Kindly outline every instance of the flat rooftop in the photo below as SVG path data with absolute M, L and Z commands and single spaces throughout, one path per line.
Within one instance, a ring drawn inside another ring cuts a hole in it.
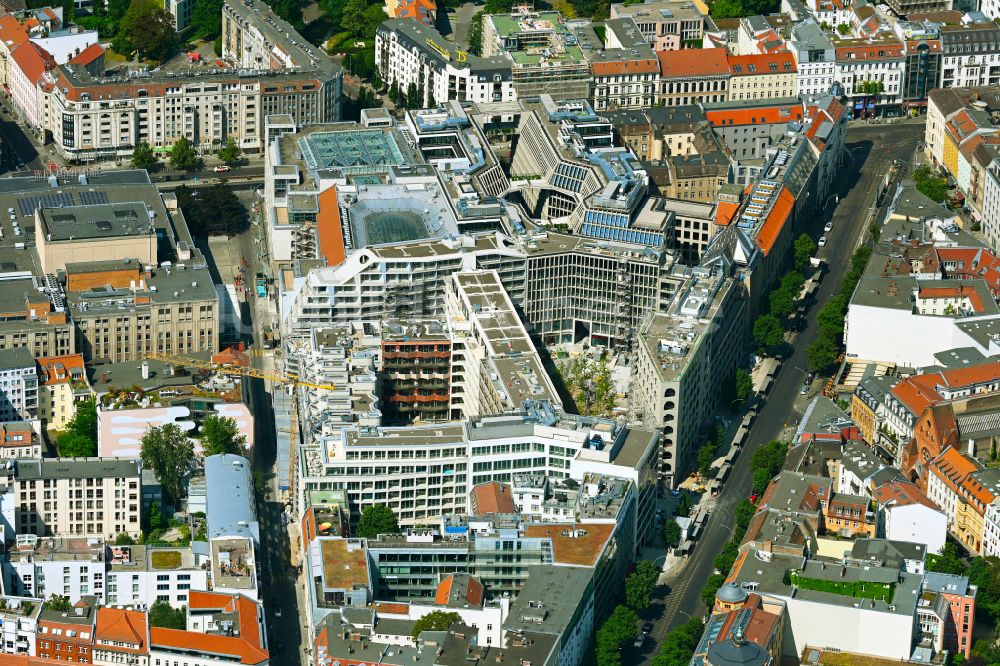
M 394 128 L 369 128 L 360 128 L 335 131 L 317 131 L 298 138 L 297 143 L 306 166 L 311 170 L 336 169 L 346 174 L 385 171 L 391 166 L 401 166 L 412 163 L 413 159 L 404 139 Z
M 212 579 L 214 587 L 221 587 L 229 589 L 256 589 L 255 562 L 253 545 L 251 539 L 243 538 L 220 538 L 211 540 L 211 550 L 213 566 L 213 574 Z
M 407 184 L 384 184 L 359 186 L 354 202 L 348 207 L 351 232 L 350 244 L 353 249 L 373 245 L 394 244 L 459 235 L 457 221 L 437 181 L 433 183 Z
M 67 210 L 61 207 L 47 207 L 43 201 L 39 206 L 40 210 L 41 230 L 48 242 L 58 242 L 78 240 L 103 240 L 126 237 L 149 237 L 155 235 L 154 224 L 155 211 L 148 208 L 143 202 L 114 204 L 88 204 L 75 206 Z M 92 195 L 99 194 L 106 198 L 106 194 L 102 192 L 81 192 L 77 195 L 87 194 Z M 66 195 L 47 195 L 50 196 L 70 196 Z
M 615 524 L 599 523 L 576 523 L 572 524 L 530 524 L 525 526 L 524 535 L 530 538 L 550 538 L 553 545 L 554 562 L 558 564 L 591 567 L 596 565 L 615 528 Z
M 645 22 L 671 20 L 702 20 L 703 16 L 698 10 L 696 4 L 688 0 L 660 0 L 638 4 L 622 4 L 616 3 L 612 5 L 611 14 L 617 17 L 633 17 L 637 24 Z
M 359 543 L 341 539 L 334 538 L 320 540 L 324 588 L 332 590 L 343 589 L 349 589 L 355 586 L 365 586 L 369 585 L 366 550 Z

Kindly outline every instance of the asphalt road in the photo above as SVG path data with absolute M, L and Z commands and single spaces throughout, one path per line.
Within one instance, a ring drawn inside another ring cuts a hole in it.
M 649 663 L 659 650 L 657 644 L 671 630 L 693 617 L 701 617 L 706 610 L 700 597 L 701 589 L 713 572 L 713 560 L 733 534 L 734 524 L 733 515 L 736 505 L 750 494 L 753 474 L 750 465 L 751 455 L 761 444 L 779 438 L 786 427 L 793 427 L 802 414 L 799 391 L 807 363 L 805 349 L 817 338 L 816 312 L 838 291 L 852 254 L 866 228 L 868 215 L 883 178 L 896 158 L 905 163 L 896 176 L 902 177 L 923 134 L 923 124 L 907 123 L 891 125 L 854 125 L 848 131 L 847 148 L 851 155 L 840 172 L 840 202 L 832 212 L 833 230 L 826 234 L 829 242 L 816 254 L 828 263 L 829 271 L 823 279 L 804 330 L 800 332 L 780 368 L 762 408 L 749 433 L 746 446 L 738 458 L 716 502 L 705 529 L 688 562 L 679 570 L 672 572 L 667 585 L 668 592 L 654 603 L 654 631 L 642 650 L 634 651 L 630 644 L 623 653 L 624 663 Z M 818 214 L 807 230 L 815 237 L 819 238 L 828 216 Z

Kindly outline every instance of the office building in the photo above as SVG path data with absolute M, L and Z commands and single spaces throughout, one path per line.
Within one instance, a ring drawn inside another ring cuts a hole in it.
M 685 2 L 674 0 L 651 0 L 640 4 L 623 4 L 615 3 L 611 5 L 610 19 L 630 18 L 634 21 L 650 46 L 656 51 L 676 50 L 701 46 L 704 33 L 704 18 L 708 10 L 701 2 Z

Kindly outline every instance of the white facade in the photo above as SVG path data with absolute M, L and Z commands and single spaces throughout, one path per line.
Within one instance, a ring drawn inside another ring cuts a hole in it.
M 38 380 L 36 363 L 31 353 L 24 349 L 8 350 L 6 354 L 0 356 L 0 412 L 0 422 L 28 420 L 37 415 L 38 401 Z
M 948 528 L 950 528 L 954 522 L 956 514 L 958 499 L 957 494 L 950 489 L 941 479 L 936 473 L 930 472 L 927 476 L 927 497 L 938 506 L 944 514 Z
M 956 55 L 948 54 L 943 55 L 941 69 L 941 87 L 976 87 L 989 85 L 997 82 L 996 70 L 1000 65 L 1000 50 L 994 53 L 972 53 Z M 1000 43 L 996 47 L 1000 49 Z
M 0 654 L 10 654 L 36 656 L 35 645 L 35 638 L 37 630 L 37 619 L 41 609 L 41 604 L 37 603 L 37 599 L 4 595 L 0 597 L 4 604 L 4 609 L 0 611 Z M 33 608 L 31 613 L 24 613 L 21 609 L 21 604 L 31 604 Z
M 991 556 L 1000 557 L 1000 499 L 996 499 L 985 507 L 983 538 L 980 556 Z
M 95 562 L 87 552 L 78 561 L 72 553 L 61 553 L 58 558 L 49 560 L 39 557 L 25 557 L 12 561 L 10 566 L 14 584 L 19 595 L 43 599 L 47 599 L 53 594 L 67 597 L 72 604 L 85 595 L 94 595 L 101 599 L 104 599 L 105 572 L 106 566 L 102 556 Z
M 881 531 L 879 536 L 891 540 L 918 543 L 925 545 L 928 553 L 939 554 L 945 542 L 948 528 L 948 520 L 943 512 L 919 503 L 907 504 L 909 505 L 896 506 L 892 505 L 879 507 L 879 524 Z
M 807 646 L 905 661 L 910 657 L 913 638 L 914 618 L 906 614 L 815 602 L 800 598 L 771 595 L 785 601 L 789 625 L 785 629 L 784 653 L 789 656 L 801 655 Z
M 863 83 L 870 81 L 877 81 L 883 83 L 884 89 L 878 95 L 878 104 L 901 104 L 901 89 L 905 68 L 905 59 L 865 60 L 838 59 L 836 66 L 836 73 L 835 80 L 843 85 L 845 94 L 850 98 L 867 96 L 860 88 Z
M 982 181 L 983 185 L 983 193 L 980 214 L 982 219 L 981 226 L 982 232 L 986 237 L 990 247 L 995 251 L 1000 247 L 1000 163 L 993 161 L 986 170 Z
M 797 95 L 805 97 L 827 93 L 836 79 L 836 64 L 832 62 L 811 62 L 800 60 L 798 64 Z
M 959 328 L 958 323 L 969 324 L 976 320 L 989 320 L 997 317 L 967 317 L 956 319 L 949 316 L 940 316 L 915 314 L 903 309 L 876 307 L 852 303 L 848 309 L 845 331 L 845 341 L 848 357 L 889 362 L 906 367 L 924 367 L 936 364 L 935 354 L 951 349 L 970 346 L 982 350 L 982 345 Z M 893 331 L 893 335 L 885 336 L 887 330 Z M 987 355 L 993 355 L 986 349 Z

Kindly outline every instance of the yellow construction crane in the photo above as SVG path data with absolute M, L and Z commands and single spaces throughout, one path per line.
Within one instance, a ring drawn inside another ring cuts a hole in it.
M 266 380 L 282 384 L 327 390 L 335 390 L 337 386 L 302 381 L 295 373 L 273 373 L 229 363 L 219 363 L 175 355 L 156 352 L 147 352 L 144 358 L 170 364 L 176 366 L 196 368 L 223 374 L 252 377 Z

